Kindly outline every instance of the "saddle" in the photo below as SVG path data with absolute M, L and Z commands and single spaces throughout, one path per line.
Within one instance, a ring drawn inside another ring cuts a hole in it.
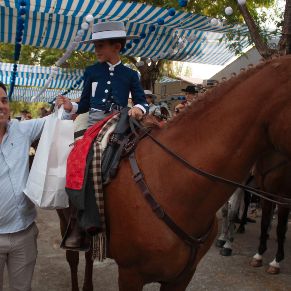
M 104 185 L 108 184 L 116 175 L 121 158 L 125 155 L 134 147 L 134 143 L 132 143 L 132 137 L 129 122 L 129 118 L 128 114 L 129 108 L 123 108 L 120 112 L 120 117 L 115 129 L 112 133 L 109 139 L 107 146 L 104 151 L 102 157 L 102 164 L 101 168 L 103 184 Z M 130 139 L 131 143 L 129 144 Z

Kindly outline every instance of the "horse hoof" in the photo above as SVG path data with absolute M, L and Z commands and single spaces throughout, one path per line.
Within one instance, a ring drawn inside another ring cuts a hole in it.
M 222 248 L 226 241 L 224 240 L 220 240 L 218 239 L 215 244 L 216 247 L 221 248 Z
M 270 274 L 275 275 L 280 273 L 280 268 L 272 266 L 269 266 L 266 270 L 267 273 Z
M 237 228 L 237 233 L 241 233 L 239 234 L 245 233 L 245 227 L 243 226 L 239 226 L 238 230 Z
M 254 258 L 252 258 L 252 260 L 250 262 L 250 266 L 257 268 L 257 267 L 261 267 L 262 265 L 262 260 L 258 260 Z
M 232 249 L 228 248 L 222 248 L 220 251 L 220 255 L 225 256 L 231 256 L 232 254 Z

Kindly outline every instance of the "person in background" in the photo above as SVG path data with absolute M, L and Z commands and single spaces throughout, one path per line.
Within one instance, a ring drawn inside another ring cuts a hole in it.
M 183 92 L 185 92 L 185 97 L 186 99 L 175 107 L 175 112 L 176 114 L 182 111 L 193 102 L 195 97 L 196 97 L 199 92 L 196 86 L 192 85 L 190 85 L 185 88 L 186 89 L 182 89 Z
M 155 101 L 156 97 L 152 92 L 153 91 L 148 90 L 144 90 L 145 95 L 147 103 L 148 103 L 149 107 L 149 113 L 150 115 L 154 115 L 159 117 L 161 115 L 161 111 L 159 106 L 155 105 Z

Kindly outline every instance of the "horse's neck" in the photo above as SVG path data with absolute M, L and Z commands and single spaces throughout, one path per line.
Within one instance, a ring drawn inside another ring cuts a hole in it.
M 257 92 L 256 98 L 251 98 L 243 93 L 243 86 L 239 86 L 224 96 L 218 97 L 214 100 L 210 102 L 193 104 L 192 107 L 198 106 L 205 107 L 196 111 L 191 107 L 181 118 L 176 119 L 176 123 L 171 125 L 159 135 L 163 143 L 190 162 L 192 165 L 217 175 L 240 182 L 243 181 L 259 153 L 266 146 L 265 142 L 264 129 L 262 126 L 263 120 L 259 117 L 262 110 L 262 101 L 265 97 L 264 90 Z M 212 183 L 205 178 L 200 177 L 179 165 L 173 165 L 179 162 L 172 162 L 173 168 L 167 168 L 168 181 L 176 181 L 175 176 L 179 174 L 180 189 L 175 186 L 168 190 L 178 192 L 179 196 L 172 196 L 178 205 L 184 205 L 184 214 L 188 211 L 188 215 L 200 217 L 210 217 L 210 214 L 214 214 L 234 191 L 231 187 L 218 183 Z M 161 162 L 160 166 L 162 171 L 163 164 Z M 175 119 L 171 122 L 175 123 Z

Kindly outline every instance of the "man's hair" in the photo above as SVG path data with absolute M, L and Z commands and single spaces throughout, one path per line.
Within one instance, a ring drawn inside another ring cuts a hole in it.
M 114 39 L 108 39 L 111 45 L 112 44 L 119 43 L 121 44 L 121 48 L 120 51 L 124 49 L 126 43 L 126 39 L 124 38 L 118 38 Z
M 0 81 L 0 88 L 2 88 L 5 92 L 6 94 L 7 92 L 7 90 L 5 85 Z

